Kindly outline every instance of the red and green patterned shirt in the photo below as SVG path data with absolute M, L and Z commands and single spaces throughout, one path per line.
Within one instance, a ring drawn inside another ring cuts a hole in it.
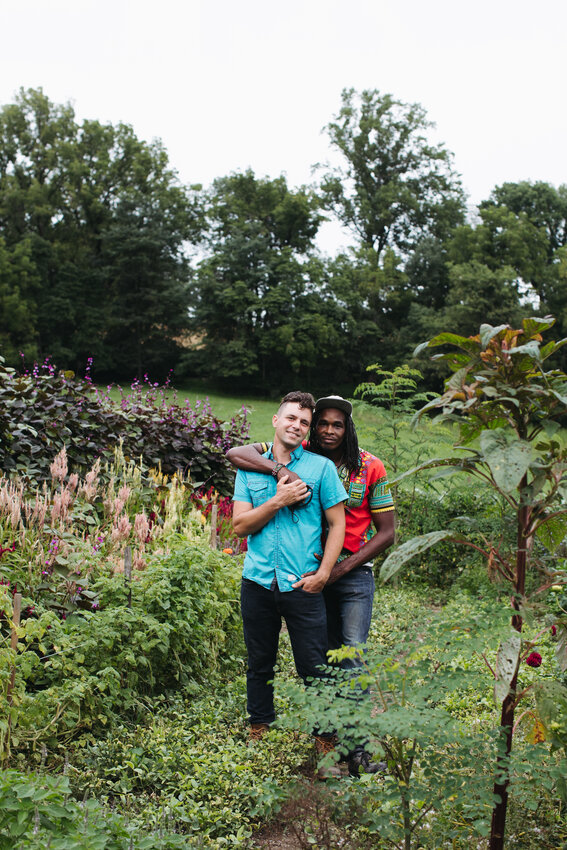
M 385 468 L 381 460 L 361 448 L 360 453 L 360 467 L 358 471 L 349 474 L 346 466 L 342 465 L 337 471 L 349 498 L 345 503 L 345 516 L 346 526 L 344 548 L 350 552 L 357 552 L 374 535 L 375 531 L 372 519 L 372 514 L 394 510 L 394 504 L 392 495 L 390 491 Z

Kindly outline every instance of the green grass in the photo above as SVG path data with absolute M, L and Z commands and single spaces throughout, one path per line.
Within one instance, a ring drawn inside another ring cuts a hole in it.
M 184 404 L 187 399 L 193 408 L 197 401 L 209 401 L 214 415 L 223 420 L 229 420 L 245 406 L 250 424 L 250 441 L 270 441 L 273 435 L 272 416 L 277 411 L 278 401 L 249 394 L 238 396 L 208 390 L 192 385 L 176 388 L 178 403 Z M 388 430 L 384 428 L 384 421 L 378 408 L 359 400 L 354 400 L 353 417 L 361 447 L 383 458 L 386 463 L 390 452 L 387 446 L 390 441 Z M 423 433 L 422 439 L 427 441 L 427 450 L 426 457 L 443 456 L 449 453 L 452 442 L 450 429 L 439 430 L 428 428 L 426 422 L 424 428 L 419 430 Z M 110 397 L 115 400 L 120 400 L 120 387 L 112 386 L 109 393 Z M 413 435 L 409 440 L 412 444 L 416 441 Z M 100 387 L 101 391 L 106 392 L 106 387 Z M 402 436 L 402 443 L 409 441 Z M 123 389 L 127 393 L 129 388 Z

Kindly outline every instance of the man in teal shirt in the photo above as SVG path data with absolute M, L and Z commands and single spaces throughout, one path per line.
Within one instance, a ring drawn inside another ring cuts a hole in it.
M 301 445 L 309 430 L 315 403 L 311 394 L 297 391 L 286 395 L 272 421 L 275 429 L 273 447 L 265 454 L 276 462 L 274 475 L 238 470 L 234 494 L 233 523 L 237 536 L 249 538 L 241 589 L 241 605 L 245 641 L 248 655 L 247 692 L 251 737 L 259 737 L 275 718 L 272 684 L 282 618 L 286 621 L 297 671 L 303 680 L 321 675 L 321 667 L 326 664 L 327 639 L 325 607 L 322 590 L 343 546 L 345 525 L 343 503 L 347 497 L 333 463 L 324 457 L 305 451 Z M 323 519 L 328 527 L 322 559 L 317 561 L 316 554 L 320 553 Z M 280 471 L 285 466 L 301 478 L 292 482 Z M 314 573 L 302 578 L 303 573 Z

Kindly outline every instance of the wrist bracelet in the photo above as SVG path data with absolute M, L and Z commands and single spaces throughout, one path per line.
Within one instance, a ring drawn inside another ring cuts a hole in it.
M 276 463 L 274 468 L 271 472 L 272 476 L 277 479 L 278 474 L 280 470 L 284 467 L 285 467 L 285 464 L 280 463 Z

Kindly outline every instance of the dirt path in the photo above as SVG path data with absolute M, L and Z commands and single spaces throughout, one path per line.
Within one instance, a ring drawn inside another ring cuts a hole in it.
M 348 827 L 343 827 L 333 821 L 332 814 L 332 796 L 338 792 L 316 778 L 314 768 L 310 766 L 303 771 L 304 777 L 299 783 L 294 797 L 288 801 L 275 819 L 255 834 L 250 844 L 250 850 L 311 850 L 315 847 L 319 850 L 369 850 L 370 845 L 354 839 Z

